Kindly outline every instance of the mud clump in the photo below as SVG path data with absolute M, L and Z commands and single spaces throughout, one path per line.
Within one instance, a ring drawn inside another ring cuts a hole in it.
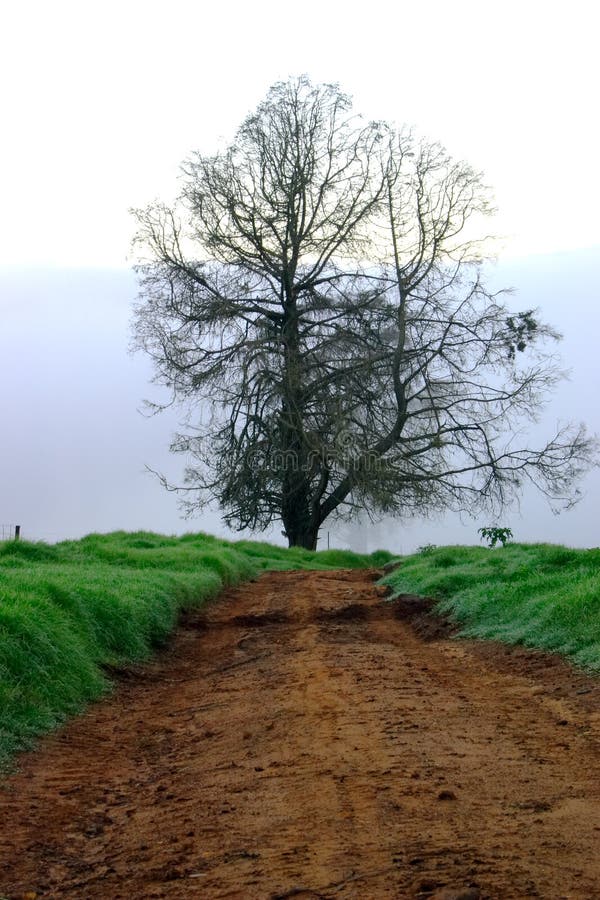
M 333 623 L 356 622 L 365 622 L 372 617 L 373 608 L 357 603 L 353 603 L 340 608 L 328 609 L 322 609 L 318 611 L 315 617 L 315 621 L 325 623 L 329 622 Z
M 255 614 L 256 613 L 235 616 L 230 621 L 231 625 L 249 628 L 262 628 L 274 625 L 278 625 L 288 623 L 290 619 L 289 615 L 280 611 L 271 612 Z
M 409 624 L 418 636 L 425 641 L 443 640 L 451 637 L 457 633 L 457 627 L 448 617 L 435 612 L 436 601 L 434 599 L 411 594 L 400 594 L 389 601 L 392 607 L 394 618 L 399 621 Z

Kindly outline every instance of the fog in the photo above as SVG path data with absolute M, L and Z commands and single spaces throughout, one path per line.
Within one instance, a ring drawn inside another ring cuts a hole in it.
M 197 529 L 236 538 L 224 527 L 217 509 L 192 520 L 181 519 L 175 494 L 166 492 L 145 467 L 158 469 L 177 481 L 185 460 L 168 452 L 169 440 L 182 414 L 173 409 L 153 418 L 141 413 L 144 398 L 157 399 L 159 390 L 151 384 L 150 362 L 141 355 L 129 355 L 131 305 L 137 293 L 134 275 L 126 270 L 0 268 L 1 357 L 0 524 L 21 524 L 24 537 L 50 541 L 119 529 L 144 529 L 174 534 Z M 535 433 L 550 433 L 558 420 L 585 420 L 591 431 L 600 433 L 598 335 L 600 331 L 600 309 L 597 298 L 600 269 L 600 247 L 590 249 L 502 262 L 489 273 L 492 287 L 515 287 L 511 305 L 518 310 L 541 306 L 543 318 L 565 335 L 560 350 L 565 367 L 571 370 L 570 380 L 561 384 Z M 478 543 L 477 528 L 491 522 L 449 515 L 435 520 L 390 521 L 323 528 L 319 546 L 349 546 L 363 551 L 382 546 L 406 554 L 422 544 Z M 594 470 L 581 485 L 585 496 L 575 508 L 556 517 L 542 497 L 528 489 L 519 508 L 504 513 L 500 524 L 511 527 L 517 540 L 558 542 L 583 547 L 600 545 L 597 509 L 600 501 L 600 471 Z M 275 527 L 265 536 L 283 543 L 280 528 Z

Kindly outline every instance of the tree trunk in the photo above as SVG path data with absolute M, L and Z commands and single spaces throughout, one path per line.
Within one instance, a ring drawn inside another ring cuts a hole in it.
M 290 269 L 284 273 L 283 286 L 285 297 L 282 322 L 282 339 L 284 347 L 284 375 L 282 382 L 284 392 L 280 424 L 281 443 L 284 451 L 285 468 L 282 474 L 281 497 L 281 516 L 290 547 L 297 546 L 312 550 L 316 549 L 319 527 L 311 508 L 311 487 L 307 462 L 307 449 L 304 437 L 304 413 L 302 397 L 303 371 L 303 361 L 299 331 L 299 318 L 296 305 L 296 296 L 293 281 L 294 271 Z
M 319 523 L 311 514 L 311 499 L 310 484 L 304 472 L 296 470 L 293 465 L 284 473 L 281 510 L 281 516 L 287 538 L 290 546 L 298 546 L 311 550 L 316 549 L 319 527 Z
M 300 531 L 293 532 L 285 531 L 288 538 L 289 547 L 301 547 L 308 550 L 314 551 L 317 547 L 318 533 L 318 529 L 314 530 Z

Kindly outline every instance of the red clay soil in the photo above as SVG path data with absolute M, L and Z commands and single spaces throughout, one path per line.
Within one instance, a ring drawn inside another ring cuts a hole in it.
M 121 674 L 116 692 L 19 759 L 19 771 L 0 788 L 0 898 L 124 898 L 271 898 L 428 898 L 449 899 L 600 898 L 599 684 L 554 658 L 483 643 L 456 641 L 443 634 L 414 597 L 387 604 L 371 573 L 342 571 L 319 573 L 273 573 L 225 594 L 204 613 L 189 614 L 166 649 L 148 666 Z

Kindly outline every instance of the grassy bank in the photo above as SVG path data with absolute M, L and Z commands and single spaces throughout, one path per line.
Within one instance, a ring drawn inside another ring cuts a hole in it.
M 561 653 L 577 664 L 600 672 L 600 549 L 576 550 L 557 545 L 537 544 L 509 544 L 502 548 L 460 547 L 427 548 L 412 556 L 404 557 L 401 566 L 386 578 L 395 593 L 410 592 L 432 597 L 439 601 L 435 609 L 448 615 L 461 626 L 462 636 L 499 640 Z
M 34 737 L 52 728 L 111 688 L 105 668 L 142 660 L 171 633 L 181 609 L 201 605 L 226 587 L 270 569 L 361 567 L 381 564 L 391 557 L 385 551 L 369 557 L 336 550 L 315 553 L 298 549 L 287 550 L 264 543 L 243 541 L 231 543 L 203 534 L 191 534 L 178 538 L 146 533 L 119 532 L 51 545 L 13 541 L 0 544 L 0 767 L 18 750 L 30 745 Z

